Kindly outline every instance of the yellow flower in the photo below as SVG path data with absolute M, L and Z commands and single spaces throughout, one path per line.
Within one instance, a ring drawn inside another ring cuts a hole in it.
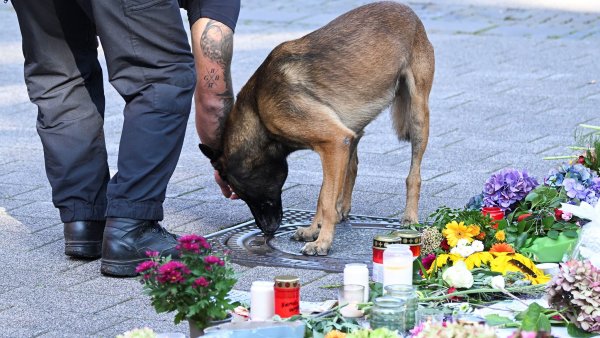
M 504 230 L 502 230 L 498 231 L 495 235 L 495 238 L 499 241 L 505 241 L 506 238 Z
M 325 338 L 345 338 L 346 336 L 346 334 L 340 331 L 334 330 L 333 330 L 329 332 L 325 335 Z
M 484 251 L 482 252 L 477 252 L 472 254 L 465 259 L 465 263 L 468 269 L 471 270 L 475 267 L 480 267 L 485 264 L 486 265 L 494 259 L 494 257 L 491 253 Z
M 504 275 L 508 272 L 520 272 L 524 274 L 526 279 L 530 281 L 533 285 L 544 284 L 550 281 L 551 277 L 545 274 L 535 266 L 535 265 L 529 258 L 517 253 L 496 253 L 496 258 L 491 261 L 490 267 L 491 271 L 499 272 Z
M 460 260 L 463 260 L 461 256 L 460 255 L 450 254 L 441 254 L 437 256 L 435 260 L 427 271 L 428 275 L 435 271 L 439 268 L 443 267 L 448 264 L 449 259 L 450 260 L 454 263 Z
M 451 247 L 455 247 L 460 239 L 466 239 L 470 244 L 473 240 L 473 237 L 478 235 L 480 233 L 480 229 L 478 225 L 473 225 L 465 226 L 463 222 L 458 223 L 455 221 L 451 221 L 453 222 L 447 223 L 445 228 L 442 232 Z

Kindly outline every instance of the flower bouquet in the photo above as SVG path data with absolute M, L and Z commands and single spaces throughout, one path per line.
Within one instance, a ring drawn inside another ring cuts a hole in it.
M 145 291 L 151 298 L 151 302 L 158 313 L 169 312 L 176 312 L 174 320 L 176 325 L 183 320 L 189 320 L 191 331 L 196 328 L 202 330 L 209 326 L 210 322 L 225 319 L 237 304 L 233 304 L 228 300 L 227 295 L 236 282 L 233 269 L 228 265 L 227 257 L 221 257 L 213 253 L 210 245 L 205 238 L 195 235 L 187 235 L 179 238 L 177 247 L 181 257 L 177 260 L 173 260 L 169 257 L 163 258 L 159 256 L 158 252 L 146 252 L 151 259 L 140 264 L 136 270 L 140 275 Z

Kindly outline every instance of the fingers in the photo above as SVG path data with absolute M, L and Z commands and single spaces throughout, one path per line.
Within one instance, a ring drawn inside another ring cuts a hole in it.
M 233 192 L 230 186 L 220 177 L 219 173 L 215 169 L 214 173 L 214 177 L 216 182 L 219 186 L 223 195 L 227 198 L 232 199 L 232 200 L 239 199 L 239 196 Z

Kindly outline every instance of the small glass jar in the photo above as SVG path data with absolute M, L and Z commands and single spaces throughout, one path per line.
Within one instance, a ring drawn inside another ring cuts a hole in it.
M 404 314 L 405 305 L 404 301 L 395 297 L 385 296 L 383 297 L 379 297 L 375 299 L 371 310 L 370 321 L 369 320 L 371 329 L 375 329 L 384 327 L 392 331 L 396 331 L 401 333 L 406 331 L 405 325 Z
M 405 330 L 406 331 L 413 329 L 415 325 L 416 321 L 416 315 L 418 304 L 417 296 L 415 287 L 411 285 L 400 284 L 391 285 L 385 286 L 384 290 L 386 295 L 392 297 L 397 298 L 403 301 L 405 305 L 405 313 L 403 317 Z

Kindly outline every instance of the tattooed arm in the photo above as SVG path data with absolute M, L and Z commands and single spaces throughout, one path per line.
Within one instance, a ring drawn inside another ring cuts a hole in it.
M 201 18 L 192 25 L 192 45 L 195 61 L 197 76 L 197 85 L 195 94 L 196 122 L 196 128 L 202 143 L 214 148 L 220 148 L 221 130 L 225 117 L 231 110 L 234 100 L 230 70 L 233 48 L 233 32 L 229 27 L 215 20 L 205 18 Z
M 192 45 L 197 75 L 197 84 L 194 97 L 196 110 L 195 117 L 196 129 L 202 143 L 219 150 L 223 123 L 233 106 L 234 98 L 230 69 L 233 49 L 233 32 L 229 27 L 217 21 L 205 18 L 201 18 L 194 23 L 191 29 L 192 35 Z M 234 199 L 238 198 L 227 183 L 222 180 L 217 171 L 214 171 L 215 179 L 225 197 Z

